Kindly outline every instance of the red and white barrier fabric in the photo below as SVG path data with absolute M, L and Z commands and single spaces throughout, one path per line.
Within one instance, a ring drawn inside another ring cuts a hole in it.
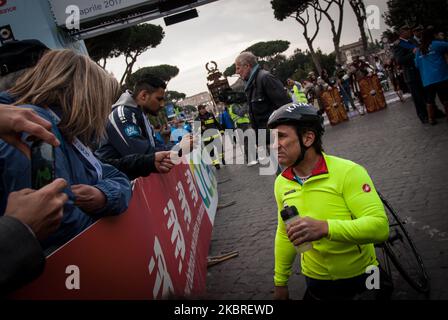
M 146 178 L 140 178 L 135 181 L 132 198 L 128 210 L 119 216 L 102 219 L 53 253 L 48 257 L 44 272 L 37 280 L 11 295 L 15 299 L 139 299 L 146 300 L 170 297 L 187 297 L 204 294 L 206 288 L 207 258 L 214 218 L 218 203 L 217 182 L 212 167 L 203 163 L 199 154 L 195 154 L 188 164 L 177 165 L 169 174 L 163 175 L 153 174 Z

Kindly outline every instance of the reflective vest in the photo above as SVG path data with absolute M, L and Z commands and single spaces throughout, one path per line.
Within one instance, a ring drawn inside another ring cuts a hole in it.
M 233 112 L 233 106 L 234 106 L 233 104 L 229 106 L 229 113 L 233 121 L 236 125 L 241 124 L 249 124 L 250 122 L 249 116 L 250 115 L 246 114 L 242 117 L 241 117 L 237 115 Z
M 206 137 L 203 137 L 203 141 L 206 142 L 212 141 L 214 139 L 220 138 L 221 134 L 219 133 L 221 130 L 220 126 L 218 122 L 214 116 L 210 113 L 206 113 L 205 115 L 199 115 L 196 120 L 201 122 L 201 126 L 203 127 L 203 131 L 205 131 L 211 129 L 216 129 L 217 133 Z
M 292 92 L 290 92 L 291 96 L 295 103 L 308 103 L 308 100 L 305 93 L 302 91 L 302 87 L 299 85 L 295 84 L 293 87 Z

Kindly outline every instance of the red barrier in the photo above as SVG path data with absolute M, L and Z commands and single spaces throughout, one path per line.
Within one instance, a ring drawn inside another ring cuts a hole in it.
M 32 283 L 14 294 L 12 298 L 23 299 L 158 299 L 172 295 L 179 296 L 199 295 L 204 293 L 206 288 L 207 256 L 211 237 L 212 225 L 194 177 L 197 173 L 192 173 L 187 165 L 178 165 L 167 175 L 152 175 L 148 178 L 136 180 L 133 196 L 128 210 L 120 216 L 102 219 L 48 257 L 46 267 L 42 276 Z

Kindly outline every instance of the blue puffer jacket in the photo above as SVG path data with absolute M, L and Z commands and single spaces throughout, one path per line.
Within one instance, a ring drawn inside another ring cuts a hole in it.
M 125 175 L 110 165 L 102 164 L 103 176 L 100 180 L 95 169 L 78 151 L 72 144 L 63 139 L 48 110 L 32 105 L 24 106 L 32 109 L 43 118 L 53 123 L 53 133 L 61 140 L 61 145 L 55 149 L 55 172 L 56 178 L 64 178 L 69 185 L 84 184 L 94 186 L 103 192 L 107 199 L 107 205 L 99 212 L 95 213 L 95 217 L 89 216 L 74 204 L 74 195 L 69 188 L 64 191 L 69 197 L 69 202 L 65 205 L 63 218 L 60 228 L 41 243 L 46 252 L 50 252 L 68 241 L 85 229 L 100 217 L 120 214 L 126 210 L 131 197 L 131 183 Z M 31 166 L 30 161 L 25 155 L 0 139 L 0 215 L 4 214 L 9 193 L 31 187 Z M 0 93 L 0 103 L 11 104 L 15 101 L 6 93 Z M 22 140 L 26 142 L 24 134 Z M 52 110 L 57 113 L 56 109 Z

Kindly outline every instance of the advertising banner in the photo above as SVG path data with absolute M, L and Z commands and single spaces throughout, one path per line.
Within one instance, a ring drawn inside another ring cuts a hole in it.
M 217 192 L 216 179 L 211 168 L 199 162 L 178 165 L 167 175 L 152 174 L 149 178 L 140 178 L 135 181 L 133 195 L 128 210 L 119 216 L 102 219 L 48 257 L 45 271 L 37 280 L 15 293 L 11 298 L 20 299 L 140 299 L 144 300 L 194 296 L 204 294 L 206 288 L 207 258 L 217 201 Z

